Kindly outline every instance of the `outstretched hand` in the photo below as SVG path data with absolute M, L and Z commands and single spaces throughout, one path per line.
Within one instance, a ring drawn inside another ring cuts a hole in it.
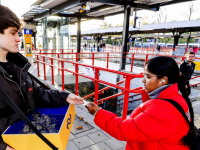
M 97 105 L 94 103 L 89 103 L 86 105 L 85 106 L 88 110 L 90 114 L 94 115 L 97 110 L 99 109 L 98 105 Z
M 67 102 L 71 104 L 76 105 L 84 104 L 83 100 L 84 99 L 78 96 L 73 94 L 69 94 L 66 100 Z

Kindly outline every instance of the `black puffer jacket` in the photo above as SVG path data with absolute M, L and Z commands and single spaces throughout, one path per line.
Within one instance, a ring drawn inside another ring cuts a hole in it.
M 30 66 L 31 66 L 27 59 L 24 57 L 19 53 L 8 53 L 7 56 L 7 60 L 8 60 L 14 64 L 14 68 L 17 73 L 17 77 L 19 81 L 19 85 L 12 80 L 8 75 L 4 69 L 0 66 L 0 85 L 4 90 L 9 97 L 13 100 L 24 113 L 26 113 L 30 110 L 34 110 L 36 106 L 37 107 L 58 107 L 67 104 L 66 99 L 69 93 L 57 91 L 58 90 L 46 90 L 42 88 L 30 78 L 27 74 L 27 72 Z M 10 125 L 16 122 L 19 118 L 19 117 L 10 107 L 0 95 L 0 133 L 2 134 L 3 131 Z M 7 145 L 3 142 L 2 138 L 0 138 L 0 150 L 5 150 Z
M 180 71 L 185 78 L 187 82 L 188 81 L 190 80 L 195 68 L 195 64 L 192 62 L 190 65 L 187 60 L 185 60 L 181 63 L 180 67 Z

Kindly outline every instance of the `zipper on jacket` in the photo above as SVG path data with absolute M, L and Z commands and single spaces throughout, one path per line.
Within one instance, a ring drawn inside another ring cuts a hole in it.
M 0 70 L 3 74 L 4 78 L 16 84 L 19 89 L 20 92 L 23 98 L 23 100 L 27 107 L 27 114 L 30 110 L 29 107 L 27 103 L 24 98 L 24 96 L 20 88 L 17 83 L 13 81 L 6 77 L 3 71 L 1 70 Z M 20 73 L 20 78 L 21 78 L 21 74 Z M 20 80 L 21 80 L 21 79 L 20 79 Z

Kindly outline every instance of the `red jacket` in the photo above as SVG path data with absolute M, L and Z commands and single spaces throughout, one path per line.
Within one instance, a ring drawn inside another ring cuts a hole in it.
M 186 136 L 189 129 L 189 127 L 186 121 L 183 117 L 181 113 L 170 103 L 166 101 L 159 99 L 159 98 L 176 100 L 175 101 L 181 105 L 186 113 L 188 113 L 188 106 L 186 102 L 183 98 L 178 92 L 177 84 L 174 84 L 169 87 L 161 92 L 158 97 L 158 99 L 153 99 L 147 101 L 139 106 L 134 110 L 129 118 L 124 120 L 121 118 L 117 117 L 117 115 L 108 111 L 102 109 L 98 111 L 96 115 L 94 120 L 97 125 L 106 132 L 118 140 L 127 141 L 126 150 L 188 150 L 191 149 L 183 145 L 183 137 Z

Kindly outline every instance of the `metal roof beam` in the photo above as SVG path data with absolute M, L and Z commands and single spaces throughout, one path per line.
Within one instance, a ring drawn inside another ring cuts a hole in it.
M 76 18 L 79 17 L 89 19 L 103 19 L 105 18 L 101 16 L 99 17 L 100 16 L 96 17 L 84 15 L 74 14 L 58 14 L 54 16 L 65 17 L 72 17 Z
M 97 2 L 105 4 L 116 5 L 123 5 L 121 6 L 130 5 L 132 7 L 140 9 L 145 9 L 154 11 L 158 11 L 159 10 L 159 6 L 157 5 L 150 6 L 148 5 L 135 3 L 132 1 L 126 1 L 112 0 L 93 0 L 93 2 Z M 80 2 L 86 2 L 89 0 L 80 0 Z
M 56 6 L 53 8 L 49 10 L 48 11 L 34 17 L 33 20 L 36 21 L 40 20 L 51 15 L 54 15 L 59 13 L 63 11 L 74 7 L 78 5 L 80 5 L 80 0 L 69 0 L 65 2 L 57 6 Z

